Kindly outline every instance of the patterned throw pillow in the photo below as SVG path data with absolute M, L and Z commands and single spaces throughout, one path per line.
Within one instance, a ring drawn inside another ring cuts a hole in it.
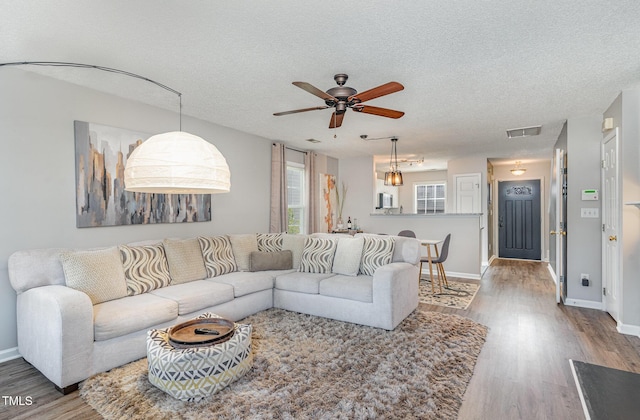
M 257 236 L 258 251 L 263 252 L 277 252 L 282 250 L 283 242 L 282 233 L 258 233 Z
M 395 238 L 391 237 L 386 237 L 382 238 L 371 236 L 364 236 L 364 247 L 360 267 L 360 273 L 366 275 L 373 276 L 376 269 L 384 265 L 391 263 L 394 249 Z
M 337 245 L 337 240 L 309 237 L 305 240 L 305 243 L 300 263 L 299 272 L 317 273 L 331 273 L 335 252 Z
M 81 291 L 87 294 L 94 305 L 100 303 L 120 298 L 127 296 L 127 288 L 122 264 L 118 248 L 112 247 L 107 249 L 83 251 L 67 252 L 60 256 L 65 276 L 66 286 Z
M 127 294 L 131 296 L 148 292 L 155 289 L 168 286 L 171 282 L 171 278 L 169 272 L 169 268 L 164 249 L 162 245 L 127 246 L 122 244 L 119 248 L 125 275 L 127 287 Z
M 251 252 L 258 251 L 257 236 L 256 234 L 236 234 L 234 235 L 229 235 L 230 240 L 234 257 L 239 271 L 249 271 L 249 260 Z
M 165 239 L 163 243 L 169 267 L 171 278 L 171 284 L 180 284 L 196 280 L 201 280 L 207 277 L 207 273 L 199 242 L 195 237 L 190 239 Z
M 227 236 L 217 236 L 213 237 L 199 237 L 198 240 L 201 248 L 208 277 L 210 278 L 237 271 L 237 267 L 230 240 Z

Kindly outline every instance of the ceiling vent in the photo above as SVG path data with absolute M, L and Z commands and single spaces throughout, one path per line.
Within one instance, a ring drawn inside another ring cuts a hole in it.
M 310 138 L 305 140 L 311 143 L 320 143 L 321 141 L 316 139 Z
M 533 126 L 531 127 L 526 127 L 520 128 L 510 129 L 506 131 L 509 139 L 523 137 L 534 136 L 539 135 L 541 130 L 541 126 Z

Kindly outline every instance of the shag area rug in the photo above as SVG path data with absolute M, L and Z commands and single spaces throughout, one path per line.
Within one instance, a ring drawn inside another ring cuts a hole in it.
M 487 328 L 469 319 L 455 315 L 416 310 L 393 331 L 389 331 L 271 308 L 239 322 L 253 325 L 254 365 L 250 372 L 217 394 L 196 403 L 189 403 L 174 399 L 148 382 L 146 359 L 142 359 L 111 371 L 93 376 L 82 383 L 80 393 L 83 399 L 106 419 L 317 419 L 365 419 L 384 418 L 415 419 L 456 418 L 462 399 L 487 333 Z
M 437 281 L 434 285 L 436 294 L 432 293 L 431 284 L 429 280 L 424 278 L 420 280 L 419 291 L 419 302 L 424 303 L 454 308 L 461 309 L 467 309 L 473 300 L 480 287 L 479 283 L 460 282 L 448 280 L 449 287 L 442 286 L 442 293 L 439 292 Z

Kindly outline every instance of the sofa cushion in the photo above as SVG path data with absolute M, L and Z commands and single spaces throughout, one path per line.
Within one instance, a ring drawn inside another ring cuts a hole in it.
M 336 248 L 338 240 L 309 237 L 305 241 L 304 250 L 303 250 L 300 264 L 299 271 L 311 273 L 330 273 L 332 268 Z
M 276 252 L 282 250 L 283 240 L 283 233 L 258 233 L 256 237 L 258 246 L 258 251 L 265 252 Z
M 391 263 L 394 249 L 394 237 L 386 237 L 364 236 L 364 247 L 360 267 L 360 273 L 366 275 L 372 276 L 377 268 Z
M 364 244 L 364 238 L 353 238 L 339 237 L 332 268 L 332 273 L 341 274 L 349 276 L 354 276 L 358 275 Z
M 182 284 L 174 285 L 160 289 L 154 290 L 150 293 L 174 301 L 178 304 L 178 314 L 181 315 L 187 314 L 212 306 L 227 302 L 234 299 L 234 292 L 232 286 L 225 284 L 216 283 L 204 280 L 199 280 Z
M 272 270 L 285 270 L 292 269 L 293 265 L 292 260 L 292 252 L 288 250 L 284 251 L 266 252 L 254 251 L 250 254 L 249 271 L 254 272 Z
M 313 273 L 293 272 L 288 274 L 278 275 L 275 280 L 275 289 L 311 294 L 319 294 L 319 283 L 325 279 L 326 279 L 335 275 L 331 273 Z
M 319 294 L 321 295 L 359 301 L 369 303 L 373 301 L 373 281 L 371 276 L 360 275 L 356 277 L 345 276 L 341 275 L 338 275 L 322 280 L 319 285 Z
M 249 261 L 250 253 L 254 251 L 258 251 L 257 234 L 243 234 L 239 235 L 228 235 L 231 242 L 233 252 L 237 266 L 239 271 L 249 271 Z
M 207 277 L 213 277 L 236 271 L 237 267 L 229 238 L 222 235 L 213 237 L 199 237 L 198 239 L 201 249 L 207 273 Z
M 229 285 L 233 287 L 235 297 L 238 297 L 264 290 L 272 289 L 274 281 L 274 272 L 234 272 L 206 280 Z
M 129 296 L 143 293 L 169 285 L 171 281 L 167 259 L 162 245 L 129 246 L 121 245 L 119 249 L 122 260 L 127 288 L 127 292 Z
M 65 275 L 65 280 L 67 286 L 85 293 L 89 296 L 93 305 L 127 296 L 127 289 L 124 271 L 118 247 L 111 247 L 106 249 L 63 252 L 60 257 Z
M 191 238 L 189 239 L 165 239 L 163 242 L 171 276 L 171 284 L 179 284 L 187 282 L 206 278 L 207 274 L 201 249 L 197 238 Z
M 282 237 L 282 250 L 289 250 L 292 252 L 293 262 L 293 269 L 298 270 L 300 266 L 300 262 L 305 242 L 307 235 L 295 234 L 283 234 Z
M 94 317 L 94 341 L 101 341 L 106 340 L 149 328 L 156 325 L 176 319 L 178 315 L 178 304 L 173 300 L 163 298 L 150 293 L 140 294 L 98 304 L 93 307 Z

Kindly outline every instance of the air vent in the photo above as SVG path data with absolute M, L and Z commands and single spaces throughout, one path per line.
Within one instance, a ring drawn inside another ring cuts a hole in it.
M 316 139 L 310 138 L 305 140 L 311 143 L 320 143 L 321 141 Z
M 541 130 L 541 126 L 533 126 L 531 127 L 526 127 L 520 128 L 510 129 L 506 131 L 509 139 L 523 137 L 534 136 L 539 135 Z

